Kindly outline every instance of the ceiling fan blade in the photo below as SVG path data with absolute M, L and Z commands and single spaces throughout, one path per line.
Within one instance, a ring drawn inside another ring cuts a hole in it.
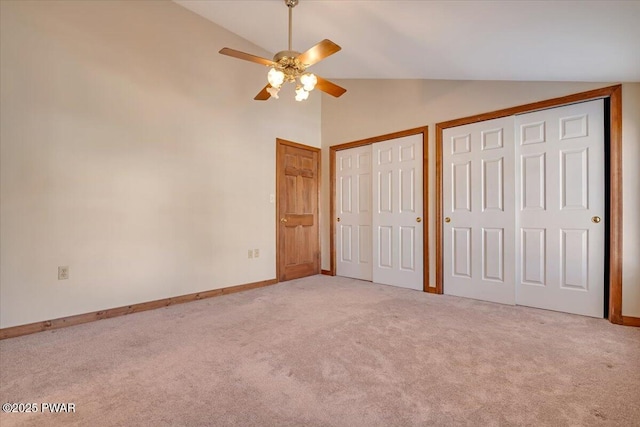
M 269 83 L 255 96 L 254 100 L 262 100 L 260 101 L 268 100 L 271 96 L 267 89 L 271 87 Z
M 308 50 L 298 56 L 298 60 L 302 63 L 310 66 L 339 51 L 341 47 L 329 40 L 325 39 L 312 47 Z
M 267 66 L 273 66 L 274 62 L 271 60 L 239 51 L 225 47 L 219 51 L 219 53 L 225 55 L 244 60 L 260 64 Z
M 339 97 L 345 93 L 347 90 L 329 81 L 318 76 L 317 76 L 317 83 L 315 89 L 322 91 L 331 95 L 335 97 Z

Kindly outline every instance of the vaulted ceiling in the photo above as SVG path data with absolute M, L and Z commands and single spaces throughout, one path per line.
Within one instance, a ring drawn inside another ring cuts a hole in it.
M 436 1 L 416 0 L 408 1 L 358 0 L 302 0 L 293 11 L 293 49 L 302 52 L 324 38 L 330 39 L 342 47 L 342 51 L 314 66 L 313 71 L 328 78 L 498 80 L 640 82 L 640 1 L 482 1 Z M 287 49 L 288 11 L 283 0 L 234 0 L 230 1 L 174 0 L 174 1 L 272 53 Z M 212 42 L 211 52 L 216 55 L 221 47 Z

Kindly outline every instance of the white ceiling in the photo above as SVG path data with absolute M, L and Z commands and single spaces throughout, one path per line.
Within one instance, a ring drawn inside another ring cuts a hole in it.
M 300 4 L 293 10 L 293 49 L 302 52 L 326 37 L 341 46 L 342 50 L 313 67 L 314 72 L 328 78 L 363 78 L 485 80 L 586 81 L 619 82 L 640 81 L 640 0 L 633 1 L 431 1 L 421 0 L 403 1 L 365 0 L 300 0 Z M 235 0 L 229 1 L 173 0 L 185 7 L 273 53 L 287 48 L 288 26 L 288 11 L 283 0 Z M 212 41 L 212 54 L 223 48 Z

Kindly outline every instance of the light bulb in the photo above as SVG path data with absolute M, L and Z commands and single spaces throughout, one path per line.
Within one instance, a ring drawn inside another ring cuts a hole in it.
M 300 82 L 301 82 L 303 86 L 305 91 L 309 92 L 313 90 L 317 83 L 317 78 L 314 74 L 310 73 L 305 73 L 300 76 Z
M 279 99 L 278 92 L 279 92 L 279 88 L 271 87 L 269 87 L 266 89 L 270 96 L 276 99 Z
M 271 86 L 275 88 L 279 88 L 283 83 L 285 77 L 283 72 L 272 67 L 268 73 L 268 81 Z
M 298 86 L 295 91 L 296 95 L 295 98 L 296 101 L 302 101 L 307 99 L 309 95 L 309 92 L 305 90 L 302 86 Z

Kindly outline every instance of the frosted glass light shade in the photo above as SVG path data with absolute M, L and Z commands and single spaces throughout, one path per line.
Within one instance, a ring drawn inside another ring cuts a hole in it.
M 314 74 L 310 73 L 305 73 L 300 76 L 300 82 L 302 83 L 304 90 L 308 92 L 312 91 L 315 87 L 317 83 L 317 78 Z
M 295 98 L 296 101 L 302 101 L 307 99 L 309 95 L 309 92 L 305 90 L 302 86 L 298 86 L 295 91 L 296 95 Z
M 268 86 L 267 91 L 270 95 L 272 97 L 276 99 L 279 99 L 278 92 L 279 92 L 279 88 L 273 87 L 269 87 Z
M 274 68 L 271 68 L 268 73 L 268 80 L 269 84 L 273 87 L 278 88 L 283 84 L 284 80 L 285 77 L 283 72 L 278 70 Z

